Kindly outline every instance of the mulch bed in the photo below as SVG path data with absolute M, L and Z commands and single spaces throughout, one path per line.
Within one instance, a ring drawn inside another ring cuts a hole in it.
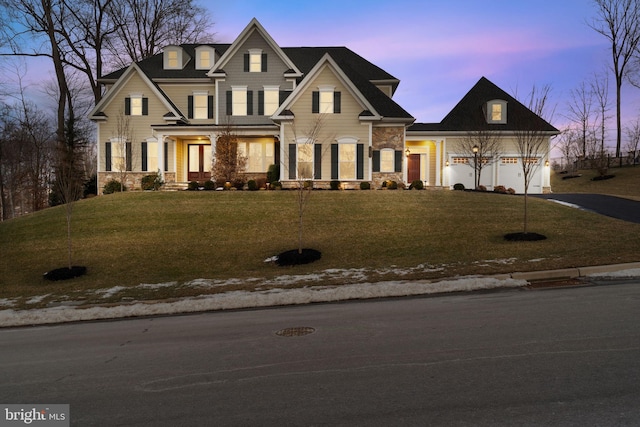
M 321 252 L 314 249 L 304 248 L 301 253 L 296 249 L 283 252 L 278 255 L 275 263 L 280 266 L 288 266 L 306 264 L 311 263 L 320 259 L 321 257 Z
M 43 275 L 44 279 L 51 281 L 55 281 L 66 280 L 78 277 L 87 274 L 87 267 L 83 266 L 73 266 L 70 268 L 67 267 L 55 269 L 48 272 Z
M 537 233 L 528 233 L 520 232 L 518 233 L 511 233 L 504 235 L 504 239 L 508 241 L 537 241 L 544 240 L 548 237 Z

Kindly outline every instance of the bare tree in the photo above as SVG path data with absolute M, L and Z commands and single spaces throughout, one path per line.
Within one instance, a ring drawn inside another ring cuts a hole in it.
M 530 182 L 541 165 L 542 159 L 548 155 L 549 151 L 549 131 L 542 126 L 546 123 L 544 118 L 552 115 L 546 111 L 549 109 L 548 101 L 549 103 L 550 86 L 546 85 L 539 89 L 534 86 L 523 104 L 534 114 L 528 115 L 522 115 L 513 119 L 516 124 L 516 129 L 514 133 L 517 150 L 521 159 L 522 175 L 524 182 L 524 226 L 523 232 L 526 236 L 528 232 L 528 193 Z
M 556 146 L 561 153 L 566 164 L 566 170 L 569 170 L 570 165 L 574 165 L 576 160 L 580 157 L 582 152 L 580 147 L 582 144 L 582 135 L 578 136 L 580 131 L 570 128 L 562 132 L 558 139 Z
M 592 90 L 594 95 L 598 111 L 598 126 L 600 133 L 599 138 L 597 137 L 597 133 L 594 133 L 595 139 L 599 144 L 598 150 L 594 158 L 595 162 L 595 166 L 601 176 L 605 175 L 607 171 L 607 160 L 605 150 L 605 145 L 606 125 L 608 117 L 609 105 L 609 88 L 607 79 L 594 74 L 591 84 Z
M 603 36 L 609 41 L 611 49 L 612 66 L 616 85 L 616 124 L 617 128 L 616 145 L 616 156 L 620 158 L 621 144 L 621 89 L 625 79 L 628 75 L 633 58 L 637 51 L 640 41 L 640 10 L 637 0 L 594 0 L 597 10 L 597 16 L 590 24 L 591 28 Z
M 638 151 L 640 147 L 640 118 L 637 118 L 636 121 L 626 128 L 627 138 L 627 143 L 626 148 L 631 158 L 631 161 L 634 166 L 636 165 L 636 161 L 640 155 Z
M 570 99 L 568 103 L 568 113 L 567 118 L 576 124 L 579 137 L 579 142 L 582 149 L 580 154 L 585 158 L 587 154 L 587 137 L 592 125 L 592 120 L 594 97 L 592 89 L 584 80 L 577 88 L 571 90 L 570 95 Z
M 116 117 L 115 136 L 114 134 L 115 142 L 112 142 L 112 151 L 114 160 L 112 166 L 113 170 L 117 172 L 120 183 L 120 190 L 122 193 L 125 189 L 125 184 L 129 174 L 132 169 L 133 161 L 133 151 L 132 147 L 133 135 L 133 130 L 131 126 L 129 118 L 120 111 Z
M 229 118 L 227 116 L 227 122 L 223 125 L 222 130 L 218 136 L 216 142 L 215 154 L 212 161 L 212 173 L 214 180 L 219 185 L 223 185 L 227 182 L 237 186 L 242 181 L 246 166 L 247 158 L 242 154 L 238 148 L 238 137 Z
M 461 152 L 470 159 L 470 163 L 473 162 L 475 181 L 474 186 L 477 190 L 481 181 L 481 174 L 483 169 L 495 163 L 502 155 L 504 151 L 503 146 L 498 132 L 487 128 L 474 131 L 469 131 L 463 138 L 460 147 Z M 487 126 L 485 122 L 484 126 Z
M 207 31 L 212 25 L 209 14 L 206 9 L 198 5 L 192 0 L 113 0 L 110 6 L 111 14 L 118 32 L 116 37 L 109 38 L 106 43 L 115 64 L 122 67 L 128 66 L 132 62 L 137 62 L 158 53 L 164 46 L 171 44 L 191 43 L 213 41 L 213 34 Z

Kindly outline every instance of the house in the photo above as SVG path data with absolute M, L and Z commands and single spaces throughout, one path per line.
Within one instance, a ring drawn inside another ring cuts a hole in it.
M 457 148 L 462 135 L 472 127 L 466 116 L 482 114 L 489 102 L 499 102 L 506 116 L 495 124 L 503 134 L 506 145 L 512 132 L 511 118 L 522 112 L 522 105 L 485 79 L 481 80 L 440 124 L 420 124 L 392 98 L 399 84 L 398 79 L 345 47 L 280 47 L 257 20 L 253 19 L 231 44 L 216 44 L 167 46 L 161 53 L 102 77 L 105 93 L 89 115 L 97 123 L 98 153 L 98 187 L 102 188 L 107 181 L 125 177 L 127 186 L 139 189 L 141 177 L 158 171 L 169 186 L 214 179 L 211 165 L 221 145 L 221 138 L 231 132 L 237 141 L 237 152 L 246 160 L 243 177 L 263 183 L 270 165 L 279 165 L 279 179 L 284 188 L 294 186 L 302 180 L 312 180 L 315 188 L 328 188 L 332 181 L 340 181 L 343 188 L 359 188 L 363 181 L 378 189 L 388 180 L 404 183 L 421 180 L 428 186 L 449 188 L 459 181 L 469 188 L 470 157 Z M 505 168 L 482 169 L 482 184 L 518 186 L 514 162 Z M 548 187 L 548 176 L 543 171 L 540 178 L 532 192 Z M 544 121 L 549 136 L 558 131 Z M 518 156 L 507 149 L 504 154 L 510 159 Z M 538 161 L 547 161 L 545 152 Z

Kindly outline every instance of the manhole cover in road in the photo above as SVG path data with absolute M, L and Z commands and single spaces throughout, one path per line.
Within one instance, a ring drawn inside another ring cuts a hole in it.
M 302 336 L 310 334 L 316 331 L 311 327 L 293 327 L 291 328 L 287 328 L 277 331 L 275 335 L 286 337 Z

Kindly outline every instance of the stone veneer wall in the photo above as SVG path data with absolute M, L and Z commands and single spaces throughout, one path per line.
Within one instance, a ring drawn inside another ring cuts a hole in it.
M 125 185 L 128 190 L 141 190 L 141 181 L 143 177 L 154 172 L 132 172 L 130 171 L 126 173 Z M 119 172 L 101 172 L 97 183 L 98 189 L 98 193 L 102 195 L 102 189 L 107 182 L 113 179 L 120 181 L 121 176 Z M 171 183 L 175 182 L 175 172 L 164 172 L 164 177 L 165 183 Z
M 372 150 L 380 150 L 384 148 L 390 148 L 396 150 L 404 150 L 404 141 L 405 131 L 404 127 L 374 127 L 372 131 Z M 399 183 L 403 182 L 403 172 L 373 172 L 371 185 L 372 189 L 377 189 L 381 188 L 384 181 L 391 180 Z M 407 160 L 403 156 L 403 162 Z

